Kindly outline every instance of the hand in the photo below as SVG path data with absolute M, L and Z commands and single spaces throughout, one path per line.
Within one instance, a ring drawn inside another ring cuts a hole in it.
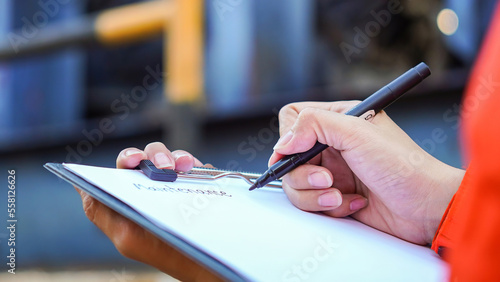
M 299 208 L 308 211 L 321 211 L 333 217 L 342 217 L 350 215 L 354 218 L 377 229 L 417 244 L 426 244 L 431 243 L 445 209 L 459 186 L 464 174 L 463 171 L 444 164 L 427 153 L 415 143 L 382 111 L 369 121 L 359 117 L 347 116 L 342 114 L 359 102 L 344 102 L 327 103 L 311 102 L 290 104 L 280 111 L 280 138 L 269 161 L 270 166 L 283 156 L 306 151 L 312 147 L 316 141 L 331 146 L 309 162 L 292 171 L 283 178 L 283 188 L 291 202 Z
M 185 281 L 221 281 L 218 277 L 179 252 L 144 229 L 91 197 L 86 193 L 77 189 L 81 196 L 85 213 L 89 219 L 103 231 L 111 240 L 119 252 L 126 257 L 148 264 L 178 279 Z M 134 148 L 123 149 L 120 153 L 116 162 L 117 168 L 135 168 L 142 159 L 150 159 L 159 168 L 176 169 L 182 171 L 188 171 L 194 166 L 204 166 L 201 162 L 185 151 L 177 151 L 171 152 L 161 143 L 157 142 L 147 145 L 144 151 Z

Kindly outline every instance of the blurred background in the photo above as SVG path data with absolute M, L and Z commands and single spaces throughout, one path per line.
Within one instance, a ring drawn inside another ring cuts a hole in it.
M 205 162 L 224 169 L 263 172 L 279 134 L 276 129 L 277 114 L 280 108 L 290 102 L 309 100 L 324 101 L 362 99 L 421 61 L 427 62 L 433 75 L 386 111 L 418 143 L 434 156 L 451 165 L 460 167 L 459 115 L 461 96 L 496 1 L 448 0 L 435 1 L 303 0 L 206 0 L 135 1 L 131 0 L 56 0 L 22 1 L 0 0 L 0 174 L 7 178 L 7 169 L 15 169 L 17 178 L 17 227 L 16 248 L 18 279 L 41 281 L 66 281 L 68 273 L 75 281 L 165 281 L 169 278 L 148 267 L 122 257 L 106 237 L 84 216 L 79 195 L 70 186 L 43 168 L 45 162 L 70 162 L 112 167 L 119 152 L 126 147 L 142 148 L 152 141 L 163 141 L 172 149 L 188 149 Z M 7 230 L 0 227 L 1 279 L 13 277 L 6 274 Z M 2 224 L 7 224 L 7 184 L 1 186 L 0 216 Z

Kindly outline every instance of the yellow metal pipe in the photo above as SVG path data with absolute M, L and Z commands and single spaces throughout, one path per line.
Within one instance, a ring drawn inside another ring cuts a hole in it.
M 168 79 L 167 84 L 166 93 L 168 100 L 174 104 L 182 104 L 198 102 L 202 99 L 204 90 L 203 69 L 203 0 L 172 0 L 174 7 L 170 22 L 165 29 L 166 34 L 165 49 L 165 61 L 167 68 Z
M 203 25 L 204 19 L 203 0 L 155 0 L 119 7 L 104 11 L 94 16 L 84 17 L 78 20 L 77 24 L 72 24 L 75 28 L 67 32 L 68 23 L 56 24 L 41 31 L 40 35 L 14 53 L 6 42 L 4 49 L 0 43 L 0 59 L 12 59 L 22 56 L 54 50 L 70 45 L 88 41 L 95 40 L 103 44 L 112 45 L 138 41 L 164 32 L 165 43 L 164 66 L 169 77 L 165 77 L 166 85 L 165 93 L 169 101 L 175 104 L 188 104 L 202 101 L 204 94 L 203 57 Z
M 96 35 L 99 41 L 104 44 L 118 44 L 126 42 L 137 41 L 143 38 L 146 38 L 156 34 L 161 34 L 172 16 L 174 11 L 173 1 L 163 0 L 158 0 L 128 5 L 123 7 L 116 8 L 102 12 L 97 17 L 95 23 Z
M 69 46 L 83 44 L 89 42 L 96 41 L 105 45 L 138 42 L 142 40 L 162 34 L 163 29 L 167 27 L 174 10 L 173 0 L 156 0 L 133 4 L 115 8 L 92 15 L 61 22 L 53 23 L 44 28 L 40 28 L 36 37 L 21 41 L 13 48 L 8 38 L 0 39 L 0 60 L 9 60 L 50 51 L 54 51 Z M 16 30 L 13 34 L 22 34 L 23 30 Z

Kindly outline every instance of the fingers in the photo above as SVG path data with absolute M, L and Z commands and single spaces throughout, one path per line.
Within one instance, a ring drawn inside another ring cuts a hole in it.
M 219 278 L 170 246 L 161 241 L 156 237 L 138 225 L 124 217 L 88 195 L 88 194 L 75 187 L 81 196 L 84 210 L 86 215 L 113 243 L 118 251 L 124 256 L 150 265 L 183 281 L 221 281 Z
M 170 150 L 168 150 L 164 144 L 160 142 L 154 142 L 147 145 L 144 150 L 150 160 L 154 163 L 157 168 L 166 169 L 175 169 L 175 160 Z
M 186 151 L 180 150 L 172 152 L 166 148 L 164 144 L 160 142 L 155 142 L 147 145 L 144 151 L 136 148 L 128 148 L 121 151 L 118 156 L 116 162 L 117 168 L 130 169 L 137 167 L 141 160 L 148 159 L 154 163 L 156 167 L 164 169 L 175 169 L 181 171 L 187 171 L 191 170 L 193 166 L 203 166 L 203 164 L 196 158 Z
M 85 192 L 75 187 L 75 188 L 81 195 L 84 211 L 89 220 L 95 224 L 113 243 L 119 252 L 126 257 L 148 263 L 148 261 L 143 258 L 141 254 L 152 245 L 158 240 L 137 225 L 103 204 L 93 198 Z M 152 252 L 145 252 L 151 255 Z M 143 250 L 137 250 L 138 248 Z
M 174 156 L 175 165 L 175 169 L 181 171 L 187 171 L 192 170 L 193 166 L 200 167 L 204 165 L 196 158 L 189 153 L 185 151 L 181 150 L 177 150 L 177 151 L 172 152 L 173 158 Z
M 93 198 L 85 192 L 75 187 L 75 188 L 79 193 L 81 197 L 84 211 L 89 220 L 101 229 L 107 236 L 111 238 L 115 238 L 114 233 L 116 229 L 114 227 L 119 225 L 123 218 L 115 212 L 109 208 Z
M 352 189 L 345 189 L 343 192 L 350 191 L 343 195 L 339 189 L 332 187 L 334 180 L 330 171 L 324 167 L 306 164 L 297 168 L 283 177 L 283 188 L 289 199 L 296 207 L 306 211 L 322 211 L 331 216 L 336 217 L 344 217 L 352 214 L 367 206 L 367 201 L 363 196 L 356 194 L 351 194 Z
M 298 208 L 307 211 L 321 211 L 330 216 L 335 217 L 346 217 L 358 211 L 367 206 L 368 202 L 367 199 L 360 195 L 356 194 L 342 194 L 337 188 L 315 189 L 296 189 L 286 188 L 285 183 L 283 186 L 290 201 Z
M 346 217 L 358 211 L 367 206 L 368 202 L 367 199 L 360 195 L 356 194 L 342 194 L 337 188 L 329 188 L 319 189 L 315 188 L 307 189 L 293 189 L 284 182 L 283 187 L 290 201 L 298 208 L 307 211 L 321 211 L 330 216 L 335 217 Z
M 329 170 L 324 167 L 306 164 L 305 164 L 286 174 L 283 178 L 283 182 L 286 183 L 288 188 L 295 189 L 317 189 L 328 188 L 332 186 L 333 182 L 333 178 L 332 174 Z
M 353 214 L 366 207 L 368 203 L 367 199 L 360 195 L 356 194 L 342 194 L 342 203 L 338 207 L 329 210 L 323 211 L 326 214 L 333 217 L 345 217 Z
M 292 103 L 287 105 L 281 109 L 279 113 L 280 135 L 286 134 L 291 128 L 298 116 L 304 109 L 309 108 L 313 108 L 340 113 L 344 113 L 359 103 L 361 101 L 339 101 L 337 102 L 308 102 Z
M 143 151 L 136 148 L 128 148 L 123 150 L 119 153 L 119 154 L 116 161 L 116 167 L 122 169 L 132 169 L 138 166 L 140 161 L 147 158 L 147 156 Z
M 285 156 L 283 155 L 278 153 L 274 151 L 273 152 L 268 162 L 268 167 L 269 167 Z
M 369 143 L 370 136 L 372 136 L 371 123 L 353 116 L 348 116 L 334 112 L 327 111 L 320 109 L 305 108 L 299 115 L 290 130 L 280 138 L 274 148 L 277 153 L 287 155 L 306 151 L 312 147 L 317 141 L 321 143 L 326 144 L 340 151 L 349 150 L 360 144 Z

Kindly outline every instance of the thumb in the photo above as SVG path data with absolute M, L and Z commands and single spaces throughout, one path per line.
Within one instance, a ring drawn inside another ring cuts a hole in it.
M 337 150 L 341 151 L 350 150 L 365 142 L 369 142 L 373 128 L 373 124 L 361 118 L 315 108 L 308 108 L 301 111 L 295 122 L 288 133 L 285 134 L 279 139 L 274 148 L 275 152 L 282 155 L 304 152 L 313 147 L 316 141 L 330 146 Z

